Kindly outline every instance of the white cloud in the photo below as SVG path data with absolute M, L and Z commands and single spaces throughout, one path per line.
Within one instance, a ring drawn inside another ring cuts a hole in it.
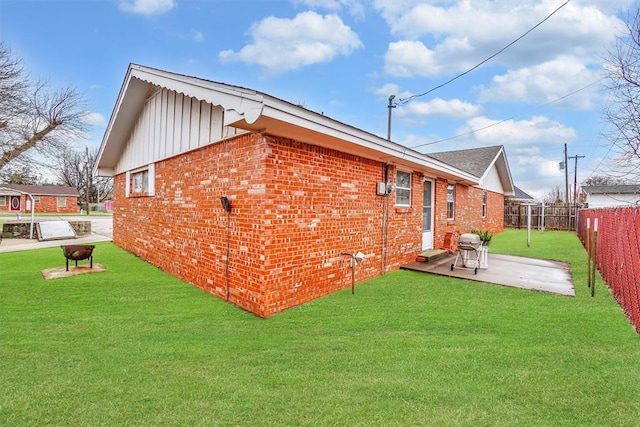
M 401 39 L 390 45 L 385 60 L 385 69 L 388 74 L 406 77 L 416 75 L 426 76 L 464 71 L 495 53 L 536 25 L 561 4 L 555 1 L 539 1 L 499 2 L 488 0 L 435 2 L 431 4 L 417 0 L 375 0 L 374 4 L 391 29 L 392 33 Z M 574 56 L 581 59 L 585 64 L 600 64 L 602 56 L 615 40 L 615 29 L 623 24 L 616 16 L 606 14 L 585 2 L 570 3 L 533 31 L 490 61 L 486 66 L 497 65 L 521 68 L 548 61 L 559 56 Z M 411 67 L 411 58 L 415 64 Z
M 571 141 L 577 137 L 574 128 L 567 127 L 558 122 L 542 116 L 535 116 L 528 120 L 522 120 L 518 121 L 512 120 L 501 122 L 484 117 L 476 117 L 468 121 L 466 125 L 457 130 L 457 134 L 463 134 L 471 131 L 476 130 L 473 135 L 476 140 L 487 145 L 503 145 L 508 146 L 529 144 L 531 145 L 538 144 L 545 145 Z
M 175 7 L 175 0 L 119 0 L 119 6 L 120 10 L 127 12 L 144 15 L 157 15 L 168 12 Z
M 97 112 L 90 111 L 85 114 L 84 119 L 85 122 L 90 125 L 93 126 L 105 127 L 107 125 L 107 121 L 103 115 Z
M 563 176 L 564 172 L 559 169 L 559 163 L 557 159 L 547 159 L 541 156 L 516 156 L 517 166 L 516 164 L 516 169 L 522 171 L 522 167 L 535 173 L 535 176 L 542 177 L 556 177 Z
M 312 11 L 299 13 L 295 18 L 291 19 L 268 17 L 253 25 L 250 31 L 253 41 L 237 52 L 230 50 L 219 52 L 219 59 L 224 63 L 236 61 L 259 65 L 269 72 L 275 74 L 282 73 L 315 64 L 328 62 L 338 55 L 346 55 L 363 46 L 357 35 L 336 15 L 329 15 L 323 16 Z
M 561 56 L 553 60 L 527 68 L 522 68 L 509 71 L 505 74 L 493 77 L 491 86 L 487 88 L 481 87 L 479 98 L 480 102 L 494 101 L 507 102 L 524 102 L 544 104 L 590 85 L 598 80 L 596 73 L 588 69 L 578 58 Z M 581 91 L 562 101 L 566 105 L 576 108 L 587 109 L 592 107 L 597 96 L 597 86 L 592 87 Z
M 387 83 L 380 87 L 373 90 L 374 93 L 383 97 L 389 98 L 388 97 L 388 96 L 398 94 L 400 90 L 399 86 L 397 84 L 391 83 Z
M 401 77 L 408 77 L 417 75 L 422 76 L 427 76 L 440 74 L 442 70 L 441 64 L 436 59 L 435 52 L 429 49 L 420 41 L 399 41 L 390 43 L 385 57 L 385 72 L 391 75 Z
M 301 4 L 313 9 L 323 9 L 332 12 L 340 12 L 343 8 L 347 10 L 349 14 L 358 20 L 364 20 L 365 16 L 365 9 L 361 1 L 355 0 L 294 0 L 294 4 Z
M 540 154 L 540 150 L 538 146 L 527 146 L 525 147 L 518 147 L 514 149 L 511 149 L 510 152 L 518 155 L 529 156 L 539 155 Z
M 204 39 L 204 34 L 201 32 L 194 29 L 191 30 L 192 40 L 195 42 L 202 42 Z
M 440 115 L 456 119 L 464 119 L 481 115 L 483 110 L 481 106 L 462 101 L 458 99 L 446 100 L 438 97 L 427 102 L 412 102 L 402 107 L 398 107 L 397 112 L 397 117 L 403 117 L 412 116 L 423 117 L 435 115 Z
M 382 102 L 388 102 L 388 97 L 395 94 L 395 102 L 399 102 L 397 101 L 408 98 L 414 94 L 410 92 L 405 90 L 400 89 L 399 85 L 392 83 L 387 83 L 380 87 L 372 89 L 372 92 L 379 96 L 379 100 Z

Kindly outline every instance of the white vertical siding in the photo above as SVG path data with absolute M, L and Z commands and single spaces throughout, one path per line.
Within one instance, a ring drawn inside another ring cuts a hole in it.
M 172 145 L 171 152 L 181 152 L 181 138 L 183 122 L 182 121 L 182 114 L 183 96 L 175 96 L 174 92 L 174 113 L 173 118 L 174 122 L 174 126 L 172 130 Z
M 236 129 L 223 127 L 223 112 L 222 108 L 175 92 L 162 89 L 156 92 L 148 99 L 130 135 L 122 156 L 116 168 L 117 173 L 140 167 L 216 141 L 237 133 Z
M 637 206 L 640 200 L 640 194 L 587 194 L 586 203 L 587 201 L 589 209 L 590 208 L 615 207 L 622 206 L 622 207 Z
M 191 98 L 191 122 L 189 138 L 189 148 L 192 149 L 198 147 L 199 137 L 200 122 L 201 118 L 200 106 L 201 102 L 194 98 Z
M 482 188 L 486 190 L 498 193 L 504 194 L 504 189 L 501 182 L 500 177 L 495 165 L 493 165 L 484 178 Z
M 183 152 L 189 150 L 189 137 L 191 122 L 191 99 L 187 97 L 183 97 L 183 111 L 181 121 L 182 127 L 182 131 L 180 143 L 180 152 Z

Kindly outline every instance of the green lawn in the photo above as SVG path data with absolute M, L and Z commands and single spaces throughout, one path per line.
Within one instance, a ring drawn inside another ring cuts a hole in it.
M 109 243 L 97 243 L 96 261 L 106 265 L 108 272 L 51 281 L 42 280 L 40 270 L 64 264 L 60 248 L 0 255 L 0 426 L 74 425 L 81 426 L 278 425 L 448 425 L 637 426 L 640 418 L 640 340 L 605 287 L 599 282 L 593 299 L 586 288 L 586 257 L 574 234 L 557 232 L 532 233 L 532 247 L 527 249 L 525 232 L 507 231 L 492 238 L 491 251 L 571 261 L 578 296 L 571 298 L 400 270 L 358 285 L 356 295 L 346 289 L 264 321 L 173 278 Z

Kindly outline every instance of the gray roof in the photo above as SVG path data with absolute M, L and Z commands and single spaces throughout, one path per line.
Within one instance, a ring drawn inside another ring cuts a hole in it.
M 510 196 L 509 198 L 511 199 L 526 200 L 533 200 L 535 199 L 523 190 L 516 186 L 514 186 L 515 194 L 514 196 Z
M 44 196 L 72 196 L 78 197 L 79 195 L 78 191 L 75 187 L 51 185 L 29 185 L 7 184 L 0 184 L 0 193 L 3 188 L 8 189 L 15 190 L 33 195 Z
M 640 194 L 640 184 L 632 184 L 630 185 L 602 185 L 586 186 L 582 186 L 582 192 L 590 194 Z
M 503 146 L 491 146 L 487 147 L 450 151 L 433 153 L 428 153 L 427 155 L 471 174 L 477 177 L 482 177 L 487 170 L 492 164 L 498 154 L 501 150 Z

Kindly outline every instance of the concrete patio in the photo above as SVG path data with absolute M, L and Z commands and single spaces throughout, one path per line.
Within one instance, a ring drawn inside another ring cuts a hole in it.
M 473 268 L 457 268 L 451 271 L 451 266 L 455 259 L 455 255 L 451 255 L 433 262 L 413 262 L 401 267 L 403 269 L 459 278 L 529 290 L 541 291 L 566 296 L 575 296 L 575 292 L 570 271 L 569 263 L 488 253 L 488 269 L 478 269 L 475 275 Z

